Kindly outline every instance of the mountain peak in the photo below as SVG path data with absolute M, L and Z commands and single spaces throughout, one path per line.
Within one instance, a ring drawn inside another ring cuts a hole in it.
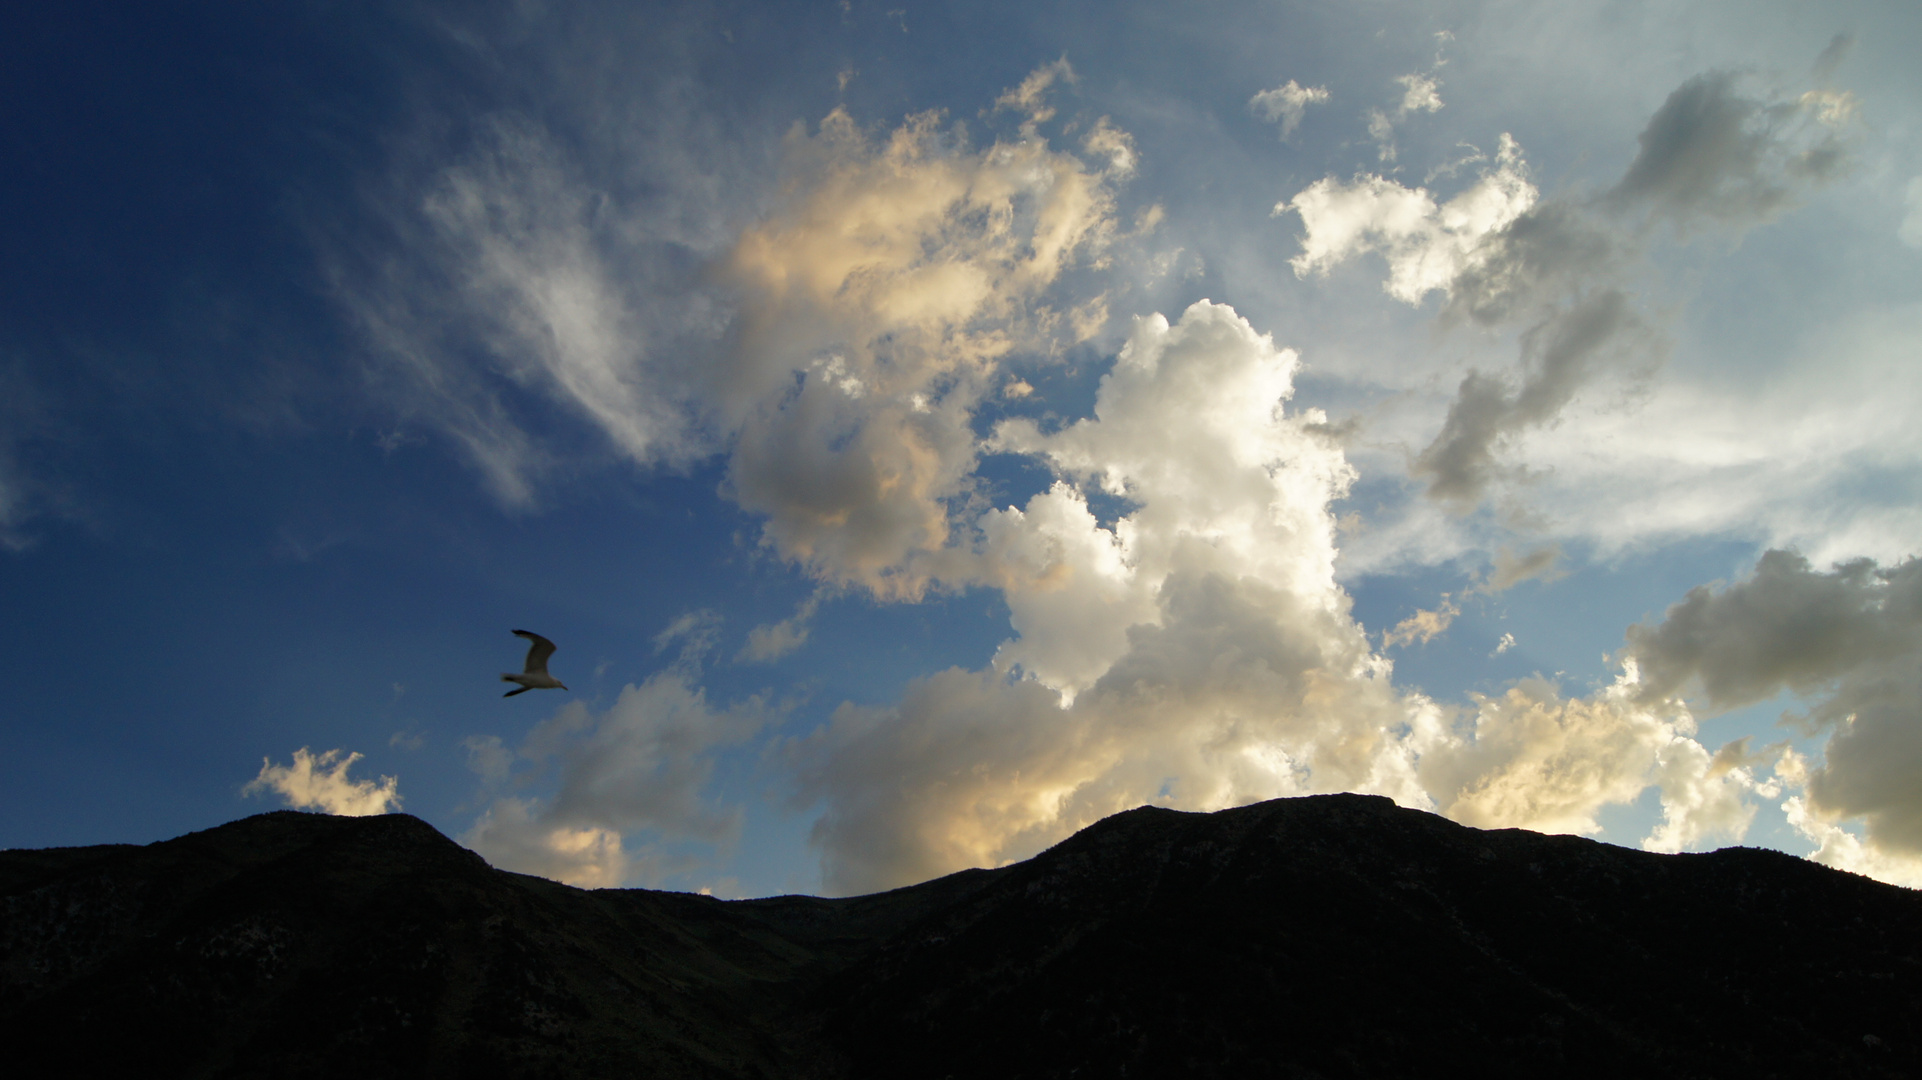
M 1207 814 L 1144 806 L 1099 821 L 1029 861 L 864 897 L 732 901 L 644 890 L 583 890 L 494 869 L 411 815 L 347 819 L 277 811 L 145 846 L 0 852 L 0 1034 L 27 1059 L 160 1076 L 315 1072 L 377 1063 L 396 1074 L 601 1076 L 629 1070 L 680 1076 L 1405 1076 L 1467 1071 L 1496 1076 L 1903 1076 L 1922 1065 L 1913 1011 L 1922 997 L 1922 896 L 1776 853 L 1744 849 L 1665 856 L 1564 836 L 1472 829 L 1371 795 L 1277 799 Z

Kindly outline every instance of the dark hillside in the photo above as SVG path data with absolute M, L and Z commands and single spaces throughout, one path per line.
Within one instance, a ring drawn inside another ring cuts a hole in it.
M 1381 1076 L 1898 1077 L 1922 1074 L 1922 896 L 1776 853 L 1746 849 L 1664 857 L 1567 837 L 1473 830 L 1372 797 L 1326 795 L 1199 815 L 1145 808 L 1108 818 L 1030 861 L 867 897 L 736 901 L 641 890 L 584 891 L 491 868 L 417 819 L 268 814 L 150 846 L 0 852 L 0 1036 L 31 1075 L 356 1076 L 751 1077 Z
M 1922 896 L 1774 852 L 1746 849 L 1666 857 L 1563 836 L 1473 830 L 1375 797 L 1340 796 L 1276 801 L 1204 816 L 1144 807 L 1100 822 L 879 949 L 836 979 L 836 1031 L 847 1044 L 866 1046 L 864 1076 L 932 1075 L 929 1059 L 958 1076 L 1179 1075 L 1260 1076 L 1916 1076 L 1922 1024 Z
M 278 812 L 76 865 L 23 888 L 15 865 L 46 853 L 9 852 L 0 858 L 13 889 L 0 903 L 6 1041 L 91 1072 L 149 1076 L 300 1076 L 351 1070 L 372 1076 L 602 1076 L 642 1068 L 657 1076 L 790 1076 L 787 1046 L 761 1034 L 760 1023 L 786 999 L 779 992 L 812 957 L 806 949 L 707 898 L 637 891 L 596 893 L 496 870 L 410 815 L 355 819 Z

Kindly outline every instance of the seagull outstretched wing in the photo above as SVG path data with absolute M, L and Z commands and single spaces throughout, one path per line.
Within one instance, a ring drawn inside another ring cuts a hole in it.
M 515 629 L 512 633 L 531 642 L 524 666 L 524 674 L 548 675 L 547 664 L 549 659 L 556 650 L 554 643 L 540 635 L 525 630 Z

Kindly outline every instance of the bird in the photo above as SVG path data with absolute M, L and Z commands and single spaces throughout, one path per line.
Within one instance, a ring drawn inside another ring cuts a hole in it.
M 557 688 L 567 690 L 566 686 L 547 672 L 547 661 L 556 650 L 554 643 L 542 636 L 525 630 L 515 629 L 512 633 L 531 642 L 522 674 L 504 673 L 500 676 L 502 681 L 520 684 L 519 688 L 506 692 L 503 697 L 511 697 L 533 689 Z

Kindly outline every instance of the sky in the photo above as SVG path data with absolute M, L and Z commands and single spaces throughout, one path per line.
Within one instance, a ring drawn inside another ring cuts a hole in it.
M 270 809 L 417 814 L 498 866 L 591 887 L 640 886 L 740 896 L 865 893 L 1028 857 L 1107 815 L 1147 803 L 1200 812 L 1306 793 L 1367 791 L 1477 827 L 1539 829 L 1672 853 L 1746 843 L 1917 888 L 1922 879 L 1922 205 L 1922 8 L 1895 2 L 967 3 L 222 3 L 29 5 L 0 17 L 0 653 L 0 848 L 155 841 Z M 501 698 L 526 652 L 516 628 L 551 637 L 559 689 Z

